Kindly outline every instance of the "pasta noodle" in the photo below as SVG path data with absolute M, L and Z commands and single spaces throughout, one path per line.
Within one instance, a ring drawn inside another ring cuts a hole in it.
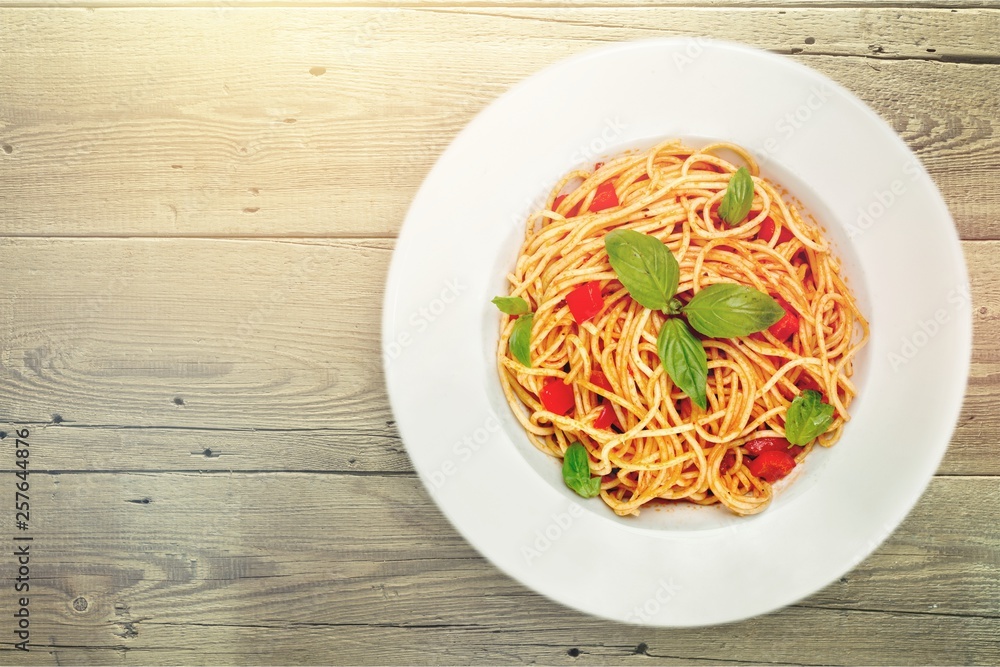
M 551 191 L 545 209 L 530 216 L 515 267 L 508 276 L 510 296 L 523 298 L 534 313 L 530 331 L 530 368 L 519 362 L 509 350 L 516 317 L 502 314 L 498 356 L 499 377 L 508 402 L 535 447 L 560 459 L 572 443 L 581 442 L 588 452 L 592 473 L 601 476 L 600 496 L 618 515 L 634 515 L 652 501 L 684 501 L 704 505 L 720 503 L 740 516 L 762 512 L 773 497 L 772 484 L 750 472 L 747 443 L 758 437 L 784 437 L 786 413 L 793 399 L 808 388 L 817 391 L 836 409 L 829 429 L 796 453 L 795 462 L 802 463 L 816 443 L 828 447 L 840 439 L 854 394 L 853 359 L 868 338 L 868 325 L 840 273 L 840 266 L 817 224 L 803 216 L 778 186 L 759 176 L 758 166 L 746 149 L 721 142 L 698 150 L 670 140 L 646 151 L 620 156 L 595 169 L 570 172 Z M 667 315 L 642 306 L 629 295 L 610 264 L 603 240 L 608 231 L 631 229 L 663 241 L 680 264 L 678 299 L 684 303 L 710 284 L 738 282 L 783 300 L 798 316 L 798 329 L 785 341 L 769 330 L 739 338 L 703 338 L 708 361 L 707 410 L 703 410 L 671 381 L 658 356 L 657 335 Z M 732 175 L 740 167 L 719 154 L 734 152 L 754 177 L 752 210 L 742 222 L 730 227 L 719 218 L 717 209 Z M 591 282 L 599 283 L 604 304 L 593 318 L 578 324 L 565 300 L 574 289 Z M 552 377 L 572 387 L 573 409 L 565 415 L 546 410 L 539 394 Z M 601 208 L 594 204 L 611 182 L 619 205 Z M 599 428 L 595 424 L 608 403 L 618 428 Z M 606 383 L 595 384 L 595 372 L 603 373 Z

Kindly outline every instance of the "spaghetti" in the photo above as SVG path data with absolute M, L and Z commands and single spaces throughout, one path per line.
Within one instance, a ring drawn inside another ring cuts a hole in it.
M 600 476 L 600 496 L 618 515 L 634 515 L 652 501 L 684 501 L 704 505 L 720 503 L 738 515 L 762 512 L 773 497 L 771 477 L 757 465 L 760 451 L 779 441 L 795 463 L 802 463 L 816 443 L 829 447 L 841 437 L 856 390 L 851 380 L 854 356 L 868 339 L 868 325 L 840 274 L 840 266 L 817 225 L 802 216 L 776 185 L 761 177 L 752 156 L 738 145 L 719 143 L 697 150 L 671 140 L 642 153 L 625 154 L 595 168 L 568 173 L 549 194 L 546 209 L 531 215 L 514 270 L 508 276 L 510 296 L 523 298 L 533 314 L 530 323 L 530 364 L 522 363 L 510 350 L 518 316 L 502 314 L 498 356 L 499 377 L 509 404 L 535 446 L 560 459 L 576 441 L 585 446 L 592 474 Z M 669 315 L 643 306 L 633 298 L 613 270 L 604 244 L 608 232 L 631 229 L 662 241 L 679 263 L 677 303 L 686 303 L 707 286 L 736 282 L 772 296 L 786 310 L 786 317 L 762 332 L 740 337 L 702 339 L 708 365 L 704 410 L 672 381 L 658 355 L 657 336 Z M 791 402 L 806 391 L 818 392 L 834 409 L 829 429 L 802 447 L 787 447 L 786 419 Z M 731 226 L 720 218 L 718 209 L 738 165 L 718 155 L 725 150 L 736 154 L 752 175 L 753 200 L 745 219 Z M 580 323 L 579 315 L 589 298 L 597 311 Z M 561 395 L 564 406 L 556 410 L 544 392 Z

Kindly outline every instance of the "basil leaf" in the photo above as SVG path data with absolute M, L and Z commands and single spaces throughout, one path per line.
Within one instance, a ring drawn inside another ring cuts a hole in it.
M 665 310 L 677 290 L 680 270 L 677 261 L 667 246 L 658 239 L 632 230 L 615 230 L 605 236 L 605 247 L 608 254 L 610 263 L 620 281 L 632 297 L 644 307 L 654 310 Z
M 563 479 L 567 486 L 581 496 L 587 498 L 596 497 L 600 492 L 601 477 L 591 477 L 588 454 L 585 447 L 579 442 L 574 442 L 565 452 L 563 461 L 562 470 Z
M 697 293 L 682 309 L 692 327 L 703 335 L 721 338 L 730 338 L 748 335 L 768 328 L 784 316 L 785 311 L 772 297 L 751 287 L 728 283 L 720 283 L 709 286 Z
M 834 407 L 827 403 L 823 402 L 821 393 L 814 390 L 806 390 L 794 399 L 787 412 L 785 426 L 786 438 L 791 444 L 805 446 L 815 438 L 825 432 L 833 422 Z
M 657 349 L 664 368 L 674 384 L 687 394 L 693 402 L 703 409 L 707 409 L 707 401 L 706 390 L 708 369 L 706 352 L 700 340 L 693 335 L 685 322 L 678 318 L 670 318 L 664 322 L 657 339 Z
M 730 226 L 738 225 L 745 219 L 751 208 L 754 192 L 754 186 L 751 174 L 746 167 L 740 167 L 731 177 L 718 209 L 719 216 Z
M 523 365 L 530 368 L 531 366 L 530 349 L 530 338 L 534 315 L 532 312 L 519 317 L 515 323 L 511 334 L 509 338 L 509 349 L 513 356 Z
M 499 310 L 504 313 L 510 315 L 521 315 L 530 312 L 530 306 L 522 297 L 500 296 L 496 296 L 491 302 L 496 305 Z

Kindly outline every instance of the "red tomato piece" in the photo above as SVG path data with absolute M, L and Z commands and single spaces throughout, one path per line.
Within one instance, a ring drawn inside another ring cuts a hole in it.
M 650 180 L 648 174 L 644 174 L 638 178 L 633 182 L 637 183 L 642 182 Z
M 779 297 L 773 296 L 785 311 L 785 315 L 773 325 L 769 329 L 770 333 L 776 338 L 781 341 L 786 341 L 793 335 L 798 332 L 799 326 L 799 319 L 793 308 L 786 301 Z
M 599 281 L 591 281 L 575 288 L 566 297 L 566 302 L 575 320 L 579 324 L 593 317 L 600 311 L 604 304 Z
M 571 412 L 575 406 L 575 400 L 572 386 L 565 384 L 560 378 L 549 378 L 540 393 L 540 398 L 544 408 L 548 411 L 560 415 L 565 415 Z
M 796 463 L 792 455 L 782 451 L 765 451 L 750 462 L 747 467 L 751 474 L 770 483 L 773 483 L 783 478 L 795 467 Z
M 604 373 L 600 371 L 593 371 L 591 374 L 589 379 L 590 383 L 604 389 L 609 393 L 613 393 L 613 389 L 609 381 Z
M 552 210 L 556 211 L 568 195 L 566 194 L 559 194 L 555 199 L 553 203 Z M 582 201 L 576 204 L 566 215 L 567 218 L 574 217 L 579 214 L 580 209 Z
M 762 222 L 756 238 L 765 242 L 769 242 L 773 236 L 776 228 L 775 221 L 768 215 Z M 786 227 L 782 227 L 781 231 L 779 234 L 777 244 L 782 244 L 794 238 L 793 234 Z
M 736 455 L 730 448 L 723 456 L 720 466 L 720 474 L 727 474 L 735 464 L 736 460 Z
M 750 456 L 756 457 L 767 451 L 780 451 L 789 453 L 794 457 L 798 455 L 804 449 L 799 446 L 792 446 L 787 439 L 780 437 L 763 437 L 749 441 L 742 446 Z
M 619 200 L 612 181 L 605 181 L 599 185 L 590 206 L 590 212 L 596 212 L 617 206 L 619 205 Z
M 611 404 L 612 403 L 605 403 L 600 414 L 594 423 L 594 427 L 600 429 L 605 429 L 618 424 L 616 414 Z
M 605 163 L 602 161 L 598 162 L 596 162 L 594 167 L 594 171 L 596 171 L 603 167 Z

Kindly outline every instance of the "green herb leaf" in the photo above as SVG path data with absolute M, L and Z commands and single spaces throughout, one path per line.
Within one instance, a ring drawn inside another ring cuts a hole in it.
M 675 295 L 678 285 L 680 271 L 677 261 L 667 246 L 658 239 L 632 230 L 615 230 L 605 235 L 605 245 L 610 263 L 618 278 L 632 297 L 643 306 L 655 310 L 667 310 L 671 298 Z
M 523 365 L 530 368 L 531 366 L 530 349 L 530 338 L 534 315 L 532 312 L 519 317 L 515 323 L 511 334 L 509 338 L 509 348 L 513 356 Z
M 491 300 L 497 307 L 502 312 L 509 315 L 521 315 L 530 312 L 530 306 L 522 297 L 498 296 Z
M 707 364 L 707 355 L 701 341 L 693 335 L 685 322 L 678 318 L 670 318 L 665 321 L 658 335 L 657 342 L 657 349 L 665 370 L 675 385 L 687 394 L 701 409 L 707 409 L 707 401 L 706 390 L 708 369 Z
M 591 477 L 589 462 L 589 456 L 585 447 L 579 442 L 574 442 L 565 452 L 563 461 L 562 470 L 563 479 L 567 486 L 581 496 L 587 498 L 596 497 L 600 492 L 601 477 Z
M 815 438 L 825 432 L 833 422 L 834 407 L 827 403 L 823 402 L 821 393 L 814 390 L 806 390 L 794 399 L 787 412 L 785 426 L 786 438 L 791 444 L 805 446 Z
M 682 309 L 692 327 L 704 335 L 712 337 L 727 338 L 745 336 L 768 328 L 784 316 L 784 309 L 770 296 L 753 288 L 729 283 L 718 283 L 701 290 Z
M 736 226 L 744 220 L 749 212 L 752 204 L 754 192 L 754 186 L 751 174 L 746 167 L 740 167 L 731 177 L 725 193 L 718 209 L 719 216 L 730 226 Z

